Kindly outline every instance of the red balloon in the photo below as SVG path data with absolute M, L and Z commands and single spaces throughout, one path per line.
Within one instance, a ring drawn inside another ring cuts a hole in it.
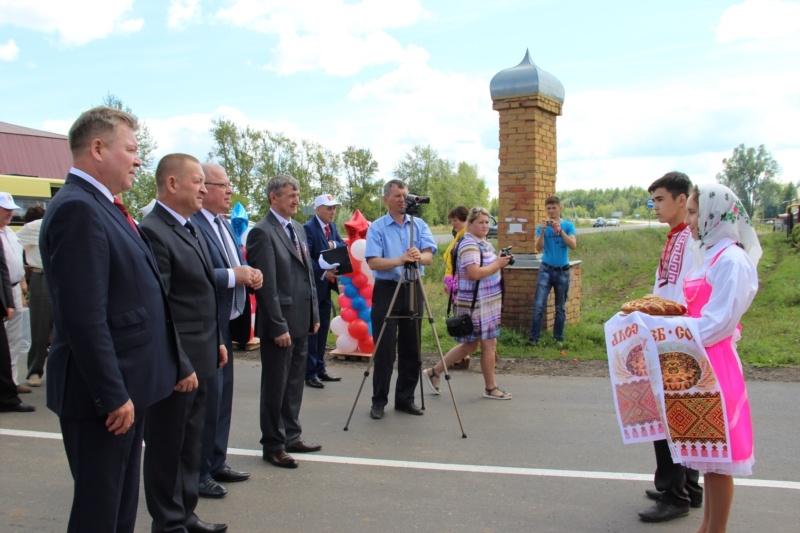
M 352 283 L 355 287 L 360 289 L 368 285 L 369 281 L 366 275 L 360 272 L 352 277 Z
M 359 340 L 359 351 L 366 353 L 372 353 L 374 349 L 374 341 L 371 334 L 364 338 Z
M 374 288 L 373 285 L 368 284 L 363 287 L 360 288 L 359 295 L 367 300 L 367 301 L 371 301 L 373 293 Z
M 366 299 L 366 306 L 371 309 L 372 307 L 372 299 L 370 298 L 368 299 Z
M 348 328 L 348 332 L 351 337 L 360 341 L 362 339 L 369 335 L 369 328 L 366 322 L 360 319 L 357 319 L 349 323 Z
M 350 255 L 351 263 L 353 271 L 349 276 L 354 278 L 356 275 L 361 273 L 361 262 Z
M 341 309 L 347 308 L 351 307 L 351 298 L 348 297 L 343 293 L 338 296 L 338 304 Z
M 344 321 L 349 323 L 354 321 L 354 320 L 358 319 L 358 312 L 350 307 L 344 308 L 344 306 L 341 310 L 341 317 Z

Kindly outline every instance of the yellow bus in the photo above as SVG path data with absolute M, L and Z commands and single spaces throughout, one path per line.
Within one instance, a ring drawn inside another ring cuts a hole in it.
M 51 199 L 64 183 L 64 179 L 55 179 L 24 176 L 6 175 L 0 174 L 0 192 L 6 192 L 12 195 L 15 202 L 21 209 L 15 210 L 10 225 L 19 227 L 24 224 L 23 218 L 28 207 L 38 205 L 46 208 Z

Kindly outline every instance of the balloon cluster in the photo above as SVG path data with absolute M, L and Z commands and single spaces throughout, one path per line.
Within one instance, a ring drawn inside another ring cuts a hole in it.
M 344 224 L 348 238 L 344 240 L 348 245 L 353 272 L 339 277 L 343 286 L 337 301 L 342 312 L 332 320 L 330 328 L 337 337 L 336 347 L 340 352 L 351 353 L 358 351 L 371 354 L 374 349 L 372 334 L 371 313 L 374 278 L 372 272 L 365 260 L 366 236 L 370 223 L 357 208 L 351 219 Z
M 342 284 L 342 290 L 338 298 L 340 314 L 331 321 L 330 328 L 333 333 L 337 335 L 336 347 L 340 352 L 351 353 L 357 351 L 368 353 L 372 353 L 374 349 L 371 318 L 372 297 L 374 285 L 374 279 L 372 271 L 365 260 L 366 240 L 362 238 L 355 240 L 348 239 L 350 257 L 353 269 L 352 273 L 340 276 Z

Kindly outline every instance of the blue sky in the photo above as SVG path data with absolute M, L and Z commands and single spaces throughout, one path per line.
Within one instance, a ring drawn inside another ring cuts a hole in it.
M 212 118 L 226 117 L 240 124 L 284 133 L 295 140 L 309 139 L 337 152 L 351 145 L 372 150 L 383 179 L 415 144 L 430 145 L 444 158 L 476 164 L 493 192 L 497 183 L 498 118 L 489 95 L 489 82 L 496 73 L 519 63 L 528 49 L 533 62 L 562 81 L 566 93 L 562 116 L 558 120 L 558 189 L 646 185 L 669 170 L 681 169 L 699 183 L 713 181 L 722 161 L 739 144 L 766 145 L 783 169 L 782 181 L 800 181 L 800 2 L 785 0 L 617 0 L 376 0 L 354 1 L 328 0 L 151 0 L 0 0 L 0 121 L 64 134 L 81 111 L 99 103 L 108 92 L 120 98 L 146 123 L 159 145 L 157 156 L 180 150 L 205 159 L 212 145 L 209 133 Z

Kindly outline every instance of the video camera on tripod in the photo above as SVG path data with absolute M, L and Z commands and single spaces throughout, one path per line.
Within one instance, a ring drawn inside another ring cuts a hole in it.
M 405 207 L 404 214 L 408 214 L 412 216 L 419 216 L 419 209 L 420 205 L 430 203 L 430 196 L 420 196 L 412 194 L 405 194 Z

